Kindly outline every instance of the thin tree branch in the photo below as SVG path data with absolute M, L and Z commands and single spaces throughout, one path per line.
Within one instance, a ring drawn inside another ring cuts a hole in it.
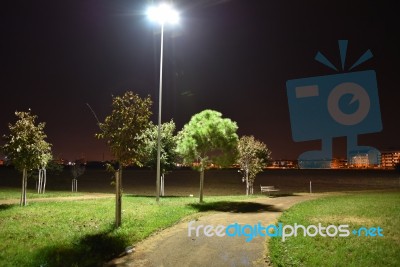
M 92 113 L 97 122 L 98 125 L 100 130 L 103 131 L 100 126 L 100 122 L 96 114 L 92 108 L 87 102 L 86 104 Z

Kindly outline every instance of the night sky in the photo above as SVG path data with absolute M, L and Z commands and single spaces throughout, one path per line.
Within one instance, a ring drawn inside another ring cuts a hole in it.
M 253 135 L 267 144 L 274 159 L 296 159 L 301 152 L 319 148 L 319 141 L 296 143 L 292 141 L 286 91 L 286 80 L 337 73 L 313 59 L 319 50 L 336 66 L 340 65 L 338 39 L 349 39 L 346 61 L 350 67 L 367 49 L 371 49 L 374 57 L 358 67 L 354 71 L 374 69 L 377 75 L 383 127 L 383 132 L 359 136 L 359 143 L 383 149 L 400 147 L 399 105 L 400 93 L 399 82 L 400 51 L 398 14 L 393 1 L 311 1 L 221 0 L 172 1 L 181 14 L 180 25 L 165 28 L 163 103 L 163 122 L 174 119 L 179 130 L 196 113 L 206 109 L 216 109 L 239 124 L 239 135 Z M 98 130 L 95 119 L 86 104 L 90 104 L 101 120 L 111 112 L 111 96 L 130 90 L 144 97 L 150 93 L 153 100 L 153 122 L 157 116 L 160 35 L 159 26 L 147 19 L 144 12 L 151 1 L 119 0 L 71 0 L 65 1 L 43 0 L 8 0 L 2 2 L 0 10 L 0 59 L 1 65 L 0 134 L 8 134 L 7 123 L 15 121 L 14 111 L 25 111 L 29 108 L 45 122 L 48 139 L 53 145 L 54 157 L 72 160 L 82 157 L 92 160 L 111 159 L 104 141 L 95 139 L 94 135 Z M 344 156 L 345 138 L 335 138 L 334 143 L 334 156 Z

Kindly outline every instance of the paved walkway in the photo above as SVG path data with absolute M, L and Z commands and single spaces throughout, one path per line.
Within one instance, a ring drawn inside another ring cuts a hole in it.
M 203 233 L 197 238 L 193 230 L 191 238 L 188 235 L 188 222 L 182 222 L 170 228 L 160 232 L 137 244 L 134 252 L 113 260 L 105 266 L 133 266 L 137 267 L 146 266 L 165 267 L 194 266 L 268 266 L 268 261 L 265 257 L 266 245 L 265 238 L 258 236 L 249 242 L 245 242 L 245 237 L 219 237 L 215 236 L 211 237 L 205 237 Z M 316 198 L 322 195 L 316 194 L 310 195 L 305 193 L 304 195 L 270 198 L 253 199 L 248 201 L 254 203 L 250 205 L 255 208 L 249 212 L 248 211 L 240 212 L 240 209 L 229 212 L 219 212 L 201 217 L 192 226 L 203 225 L 228 225 L 233 223 L 254 225 L 260 222 L 263 226 L 275 223 L 277 219 L 283 211 L 295 204 L 307 200 Z

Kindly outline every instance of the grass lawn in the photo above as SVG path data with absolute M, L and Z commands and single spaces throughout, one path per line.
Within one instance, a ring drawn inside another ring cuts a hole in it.
M 54 191 L 48 191 L 47 190 L 45 194 L 38 194 L 36 190 L 31 189 L 27 189 L 27 200 L 29 203 L 29 199 L 38 198 L 69 197 L 74 196 L 81 196 L 85 194 L 81 192 Z M 0 191 L 0 200 L 15 199 L 19 199 L 21 195 L 21 189 L 11 188 L 2 188 Z
M 249 199 L 243 196 L 205 197 L 206 209 L 202 209 L 203 204 L 198 205 L 198 198 L 182 197 L 169 197 L 161 198 L 158 205 L 153 197 L 142 197 L 125 195 L 123 199 L 122 227 L 117 230 L 113 229 L 115 211 L 113 198 L 78 201 L 30 203 L 27 207 L 20 207 L 16 205 L 0 205 L 0 266 L 94 266 L 99 265 L 123 252 L 125 248 L 145 238 L 155 231 L 171 226 L 186 216 L 193 214 L 202 210 L 224 209 L 224 207 L 238 200 Z
M 322 226 L 348 224 L 350 232 L 349 237 L 304 237 L 301 230 L 301 235 L 296 237 L 288 237 L 284 243 L 279 237 L 269 239 L 269 252 L 271 261 L 274 266 L 400 266 L 400 192 L 383 192 L 381 193 L 358 193 L 329 197 L 301 203 L 291 208 L 282 215 L 279 220 L 283 225 L 289 225 L 300 224 L 305 226 L 322 224 Z M 362 227 L 379 227 L 383 229 L 383 237 L 359 236 L 353 235 L 352 230 Z

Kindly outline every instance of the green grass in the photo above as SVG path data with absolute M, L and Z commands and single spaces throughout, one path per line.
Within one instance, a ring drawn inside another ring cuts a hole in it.
M 38 194 L 36 190 L 31 189 L 27 189 L 27 200 L 29 203 L 29 199 L 40 198 L 47 198 L 60 197 L 81 196 L 85 194 L 81 192 L 75 192 L 77 193 L 72 192 L 60 191 L 48 191 L 47 190 L 45 194 Z M 11 188 L 1 188 L 0 195 L 0 200 L 17 199 L 19 199 L 21 195 L 21 189 Z
M 301 203 L 291 208 L 282 215 L 279 220 L 284 225 L 291 225 L 295 223 L 307 226 L 312 224 L 317 226 L 319 222 L 324 226 L 332 225 L 348 224 L 350 231 L 363 227 L 376 227 L 380 226 L 383 230 L 384 237 L 356 236 L 351 233 L 349 237 L 308 237 L 300 236 L 287 238 L 284 243 L 280 238 L 269 238 L 269 249 L 270 259 L 274 266 L 400 266 L 400 192 L 383 192 L 381 193 L 363 193 L 329 197 Z
M 161 198 L 160 203 L 156 203 L 154 197 L 128 196 L 123 197 L 122 216 L 123 222 L 122 227 L 116 230 L 113 229 L 114 217 L 114 199 L 102 199 L 79 201 L 30 203 L 27 207 L 20 207 L 16 205 L 0 205 L 0 266 L 97 266 L 123 252 L 125 248 L 145 238 L 155 231 L 171 226 L 186 216 L 194 214 L 202 210 L 202 205 L 197 204 L 198 198 L 180 197 L 169 197 Z M 229 203 L 233 204 L 233 209 L 237 208 L 236 200 L 249 199 L 242 196 L 229 196 L 225 197 L 206 197 L 206 211 L 224 209 L 229 211 Z

